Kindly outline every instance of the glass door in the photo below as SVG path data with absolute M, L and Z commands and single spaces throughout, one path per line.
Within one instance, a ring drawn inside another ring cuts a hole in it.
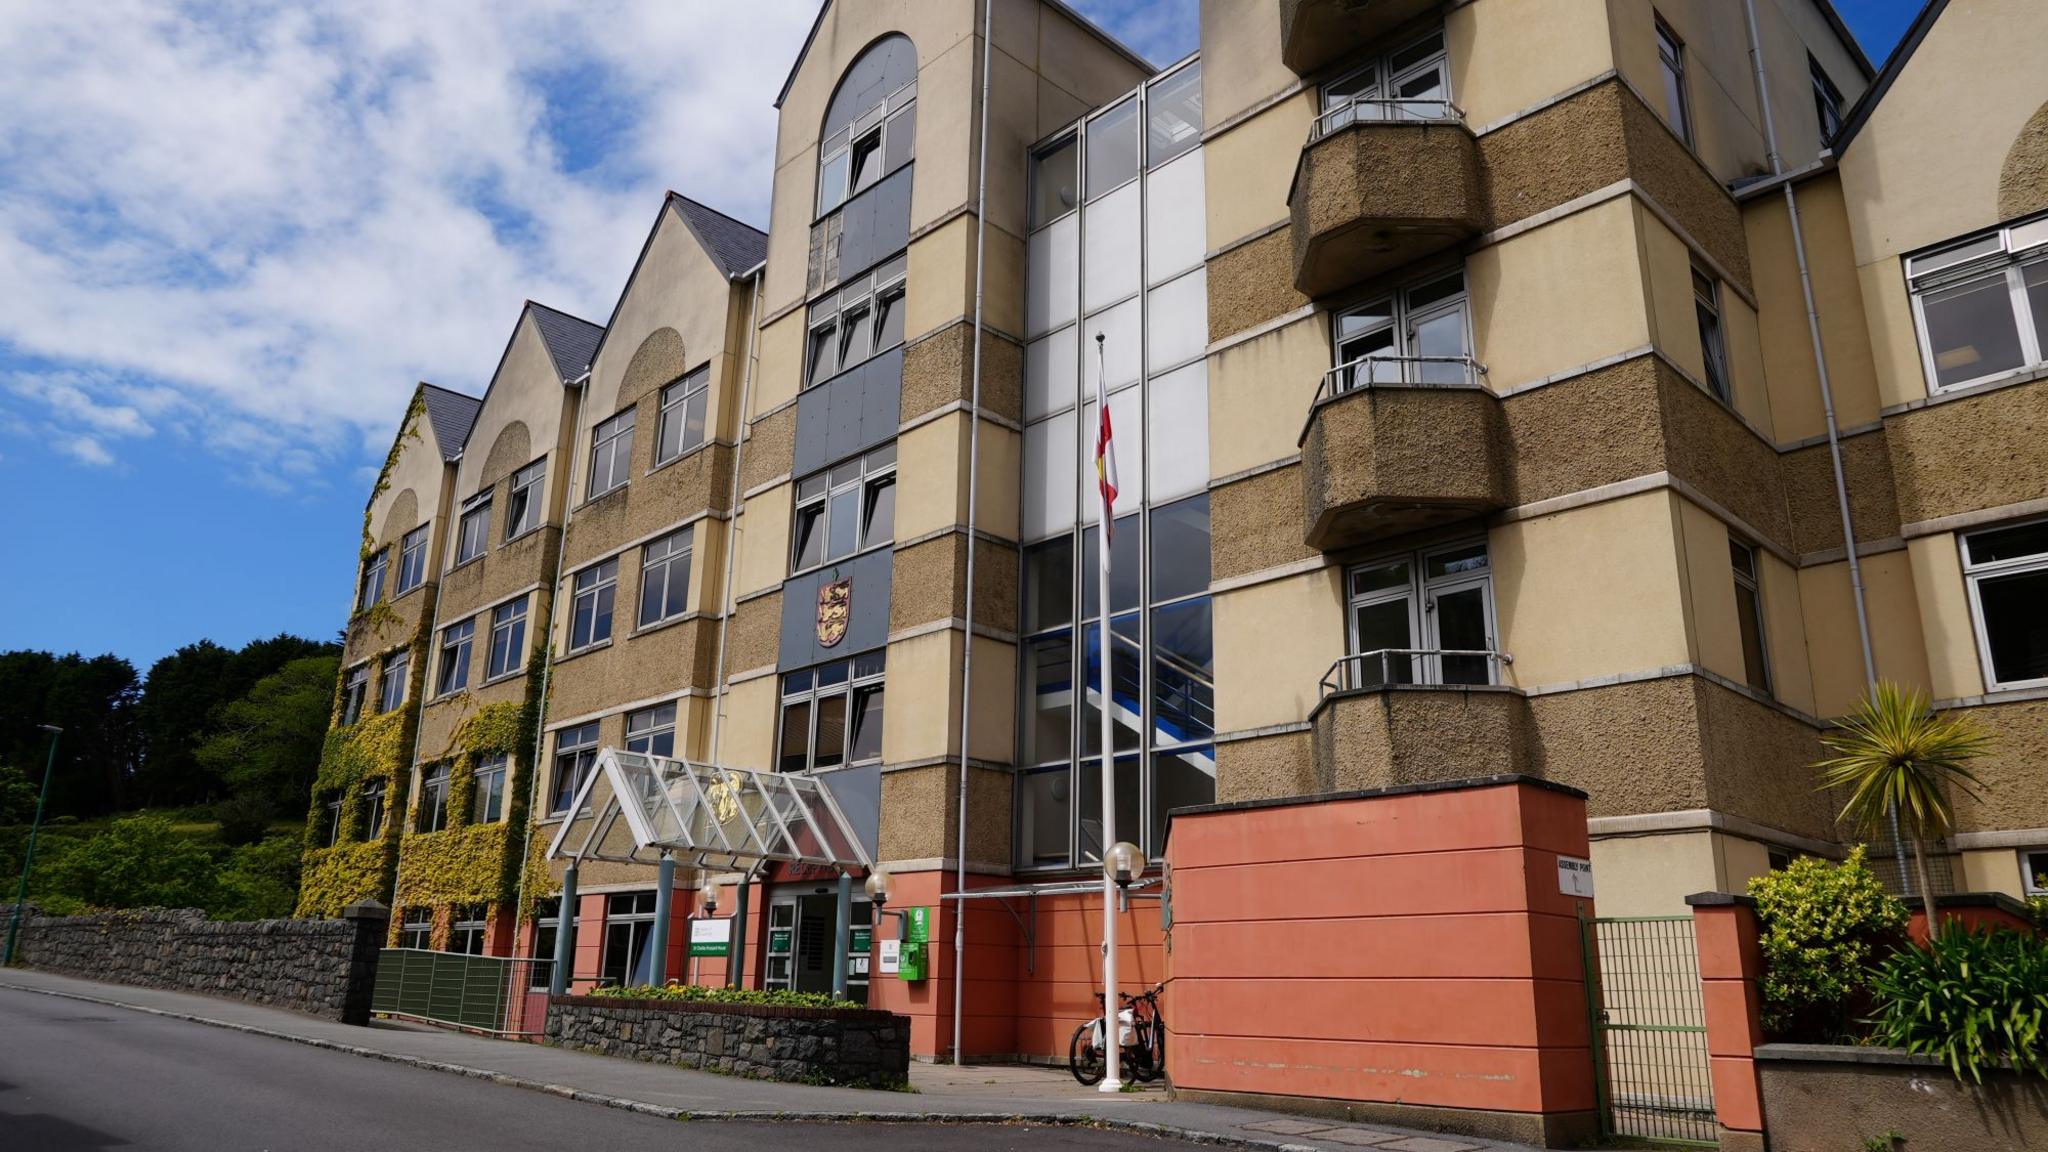
M 1495 623 L 1493 619 L 1488 558 L 1483 542 L 1431 552 L 1425 556 L 1424 621 L 1426 649 L 1491 652 L 1494 648 Z M 1493 662 L 1486 656 L 1437 656 L 1428 657 L 1430 682 L 1446 684 L 1480 685 L 1493 683 Z
M 1349 575 L 1350 608 L 1349 612 L 1350 652 L 1361 657 L 1348 663 L 1343 682 L 1345 688 L 1368 688 L 1390 683 L 1415 683 L 1415 658 L 1382 651 L 1415 649 L 1415 605 L 1408 561 L 1402 560 L 1355 568 Z
M 769 929 L 764 974 L 764 987 L 771 989 L 792 989 L 793 955 L 795 946 L 798 903 L 794 897 L 772 899 L 769 909 Z

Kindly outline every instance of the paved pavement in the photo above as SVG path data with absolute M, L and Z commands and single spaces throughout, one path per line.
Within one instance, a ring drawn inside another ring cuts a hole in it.
M 561 1140 L 603 1134 L 599 1147 L 676 1146 L 676 1119 L 722 1121 L 690 1125 L 690 1148 L 738 1148 L 759 1120 L 924 1120 L 918 1126 L 839 1124 L 821 1129 L 820 1149 L 1018 1148 L 1163 1148 L 1189 1140 L 1301 1152 L 1378 1148 L 1393 1152 L 1532 1152 L 1524 1146 L 1168 1100 L 1160 1091 L 1108 1095 L 1080 1087 L 1061 1069 L 913 1064 L 913 1093 L 889 1093 L 747 1080 L 404 1024 L 358 1028 L 227 999 L 88 981 L 29 970 L 0 970 L 0 1133 L 28 1131 L 38 1138 L 10 1148 L 366 1148 L 565 1147 Z M 1000 1119 L 1026 1121 L 961 1140 L 967 1123 Z M 574 1107 L 540 1093 L 611 1105 L 610 1111 Z M 419 1072 L 461 1073 L 468 1084 Z M 1049 1134 L 1030 1125 L 1062 1125 Z

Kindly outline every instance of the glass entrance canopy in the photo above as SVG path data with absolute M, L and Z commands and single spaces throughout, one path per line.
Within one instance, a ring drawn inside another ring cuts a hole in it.
M 605 747 L 599 752 L 592 772 L 579 789 L 570 812 L 592 814 L 563 820 L 549 848 L 549 857 L 653 864 L 664 853 L 685 867 L 745 872 L 771 862 L 823 865 L 847 871 L 871 868 L 872 861 L 825 781 L 813 777 L 695 763 Z M 631 842 L 614 834 L 622 817 Z

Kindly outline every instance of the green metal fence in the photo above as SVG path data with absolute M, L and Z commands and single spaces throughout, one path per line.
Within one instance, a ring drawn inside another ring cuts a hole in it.
M 1597 973 L 1588 990 L 1603 1135 L 1664 1144 L 1711 1147 L 1718 1144 L 1697 948 L 1692 916 L 1581 919 L 1582 939 L 1589 971 Z
M 547 962 L 524 958 L 488 957 L 426 950 L 397 948 L 381 950 L 373 991 L 372 1012 L 503 1034 L 534 1034 L 541 1030 L 539 1021 L 526 1020 L 525 1002 L 531 989 L 546 986 Z

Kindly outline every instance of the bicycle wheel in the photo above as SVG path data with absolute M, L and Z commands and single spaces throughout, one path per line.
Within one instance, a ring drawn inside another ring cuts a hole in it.
M 1069 1067 L 1076 1080 L 1084 1086 L 1093 1086 L 1103 1079 L 1105 1072 L 1104 1054 L 1095 1042 L 1095 1031 L 1100 1021 L 1091 1021 L 1078 1026 L 1070 1040 L 1069 1057 Z

